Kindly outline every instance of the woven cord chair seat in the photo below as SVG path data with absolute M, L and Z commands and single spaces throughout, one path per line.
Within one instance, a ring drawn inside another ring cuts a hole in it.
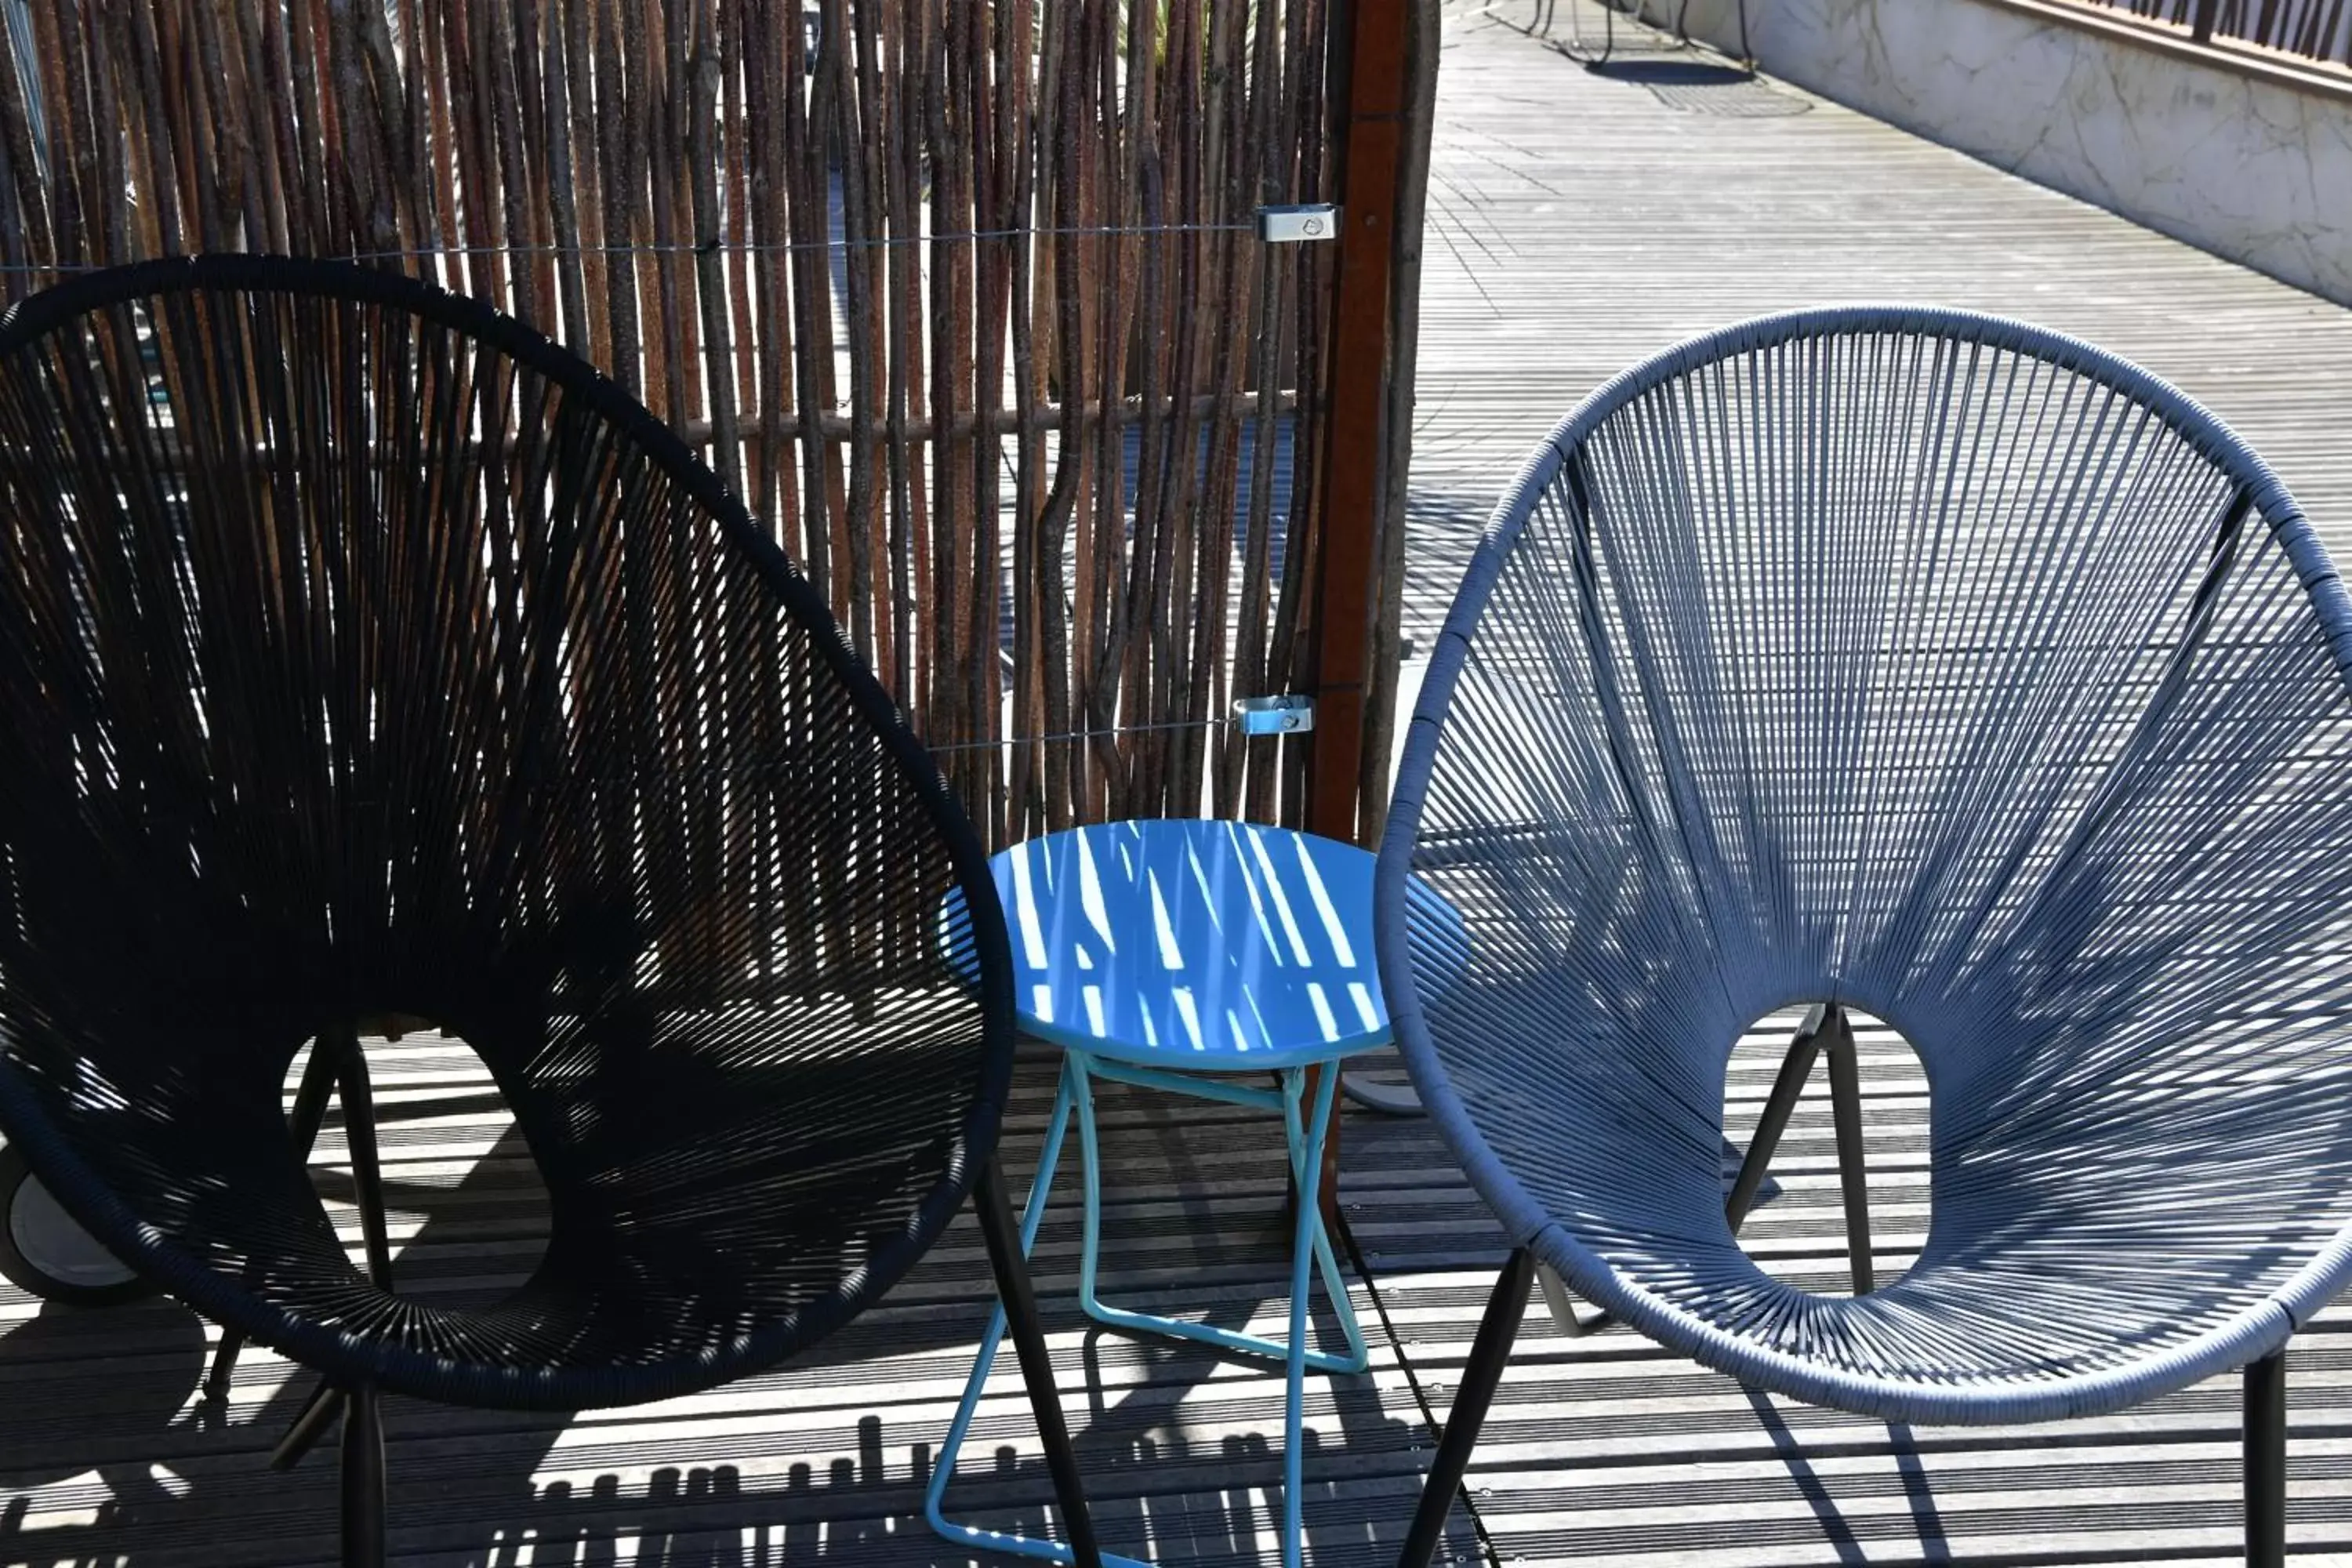
M 416 281 L 332 264 L 219 256 L 93 274 L 19 304 L 0 325 L 0 1121 L 66 1205 L 110 1248 L 209 1316 L 351 1384 L 493 1406 L 566 1408 L 666 1397 L 761 1368 L 812 1342 L 888 1288 L 949 1221 L 992 1149 L 1012 1058 L 1003 935 L 977 840 L 814 592 L 687 448 L 616 386 L 524 327 Z M 282 1107 L 288 1068 L 305 1041 L 338 1023 L 387 1012 L 430 1020 L 462 1036 L 487 1062 L 548 1189 L 551 1228 L 543 1264 L 508 1301 L 463 1311 L 386 1290 L 356 1268 L 315 1194 Z M 940 930 L 951 889 L 986 916 Z
M 1893 1421 L 1992 1423 L 2107 1412 L 2269 1354 L 2328 1299 L 2352 1265 L 2352 606 L 2302 514 L 2254 454 L 2209 415 L 2147 374 L 2074 341 L 1992 319 L 1906 310 L 1845 310 L 1765 319 L 1684 345 L 1597 392 L 1532 458 L 1496 515 L 1434 653 L 1402 762 L 1381 869 L 1381 965 L 1404 1057 L 1444 1136 L 1514 1237 L 1580 1291 L 1665 1344 L 1761 1388 Z M 1877 1014 L 1916 1047 L 1929 1081 L 1932 1221 L 1916 1265 L 1867 1297 L 1811 1296 L 1759 1271 L 1726 1223 L 1721 1137 L 1726 1062 L 1739 1035 L 1775 1009 L 1817 1001 Z M 1404 879 L 1422 877 L 1462 915 L 1460 932 L 1419 919 Z

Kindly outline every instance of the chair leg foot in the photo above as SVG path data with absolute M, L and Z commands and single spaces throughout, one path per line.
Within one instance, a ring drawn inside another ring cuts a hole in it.
M 1085 1498 L 1075 1450 L 1068 1432 L 1020 1238 L 997 1162 L 992 1156 L 974 1189 L 975 1203 L 1000 1296 L 1044 1447 L 1056 1499 L 1076 1568 L 1102 1568 L 1102 1557 Z
M 1532 1252 L 1523 1247 L 1511 1253 L 1491 1295 L 1400 1559 L 1398 1568 L 1426 1568 L 1443 1536 L 1446 1521 L 1527 1309 L 1536 1265 Z
M 383 1568 L 386 1557 L 385 1460 L 381 1419 L 381 1395 L 372 1384 L 362 1384 L 347 1393 L 342 1401 L 344 1412 L 341 1447 L 341 1531 L 343 1568 Z
M 2285 1554 L 2285 1501 L 2287 1454 L 2285 1353 L 2282 1351 L 2247 1366 L 2244 1375 L 2243 1422 L 2246 1559 L 2249 1568 L 2284 1568 Z

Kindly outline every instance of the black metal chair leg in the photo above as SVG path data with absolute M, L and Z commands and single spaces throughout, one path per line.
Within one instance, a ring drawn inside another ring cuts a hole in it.
M 371 1089 L 364 1056 L 354 1033 L 322 1031 L 314 1047 L 314 1060 L 324 1056 L 341 1089 L 346 1140 L 352 1158 L 370 1276 L 380 1287 L 390 1288 L 392 1273 Z M 270 1462 L 275 1468 L 291 1468 L 315 1445 L 340 1409 L 344 1414 L 346 1463 L 350 1456 L 351 1396 L 322 1383 L 278 1444 Z M 323 1116 L 323 1094 L 309 1125 L 313 1137 Z M 298 1093 L 297 1116 L 305 1110 L 301 1093 Z M 306 1072 L 303 1092 L 310 1089 L 310 1075 Z
M 1532 1252 L 1523 1247 L 1512 1252 L 1491 1295 L 1399 1561 L 1399 1568 L 1426 1568 L 1444 1534 L 1445 1523 L 1527 1309 L 1536 1263 Z
M 2245 1368 L 2243 1405 L 2243 1451 L 2246 1521 L 2245 1559 L 2249 1568 L 2284 1568 L 2285 1554 L 2285 1506 L 2287 1445 L 2285 1355 L 2284 1350 Z
M 205 1380 L 204 1397 L 208 1400 L 218 1400 L 226 1396 L 231 1383 L 235 1367 L 246 1339 L 237 1330 L 224 1327 Z
M 1829 1008 L 1828 1065 L 1848 1243 L 1853 1293 L 1857 1296 L 1873 1291 L 1874 1280 L 1856 1047 L 1850 1024 L 1841 1007 Z
M 361 1384 L 346 1394 L 341 1447 L 341 1529 L 343 1568 L 383 1568 L 386 1553 L 385 1462 L 381 1416 L 381 1395 L 372 1384 Z
M 323 1038 L 313 1043 L 289 1120 L 289 1142 L 300 1161 L 309 1161 L 337 1079 L 338 1052 Z M 246 1337 L 240 1331 L 225 1327 L 205 1382 L 205 1398 L 217 1400 L 226 1394 Z
M 363 1051 L 353 1031 L 322 1032 L 314 1046 L 289 1121 L 292 1141 L 307 1159 L 321 1127 L 330 1092 L 340 1083 L 347 1145 L 352 1158 L 370 1275 L 380 1286 L 391 1280 L 387 1217 L 383 1202 L 371 1084 Z M 321 1384 L 273 1454 L 273 1468 L 289 1468 L 315 1445 L 337 1413 L 341 1414 L 341 1536 L 344 1568 L 380 1568 L 385 1560 L 384 1471 L 380 1395 L 370 1384 L 347 1393 Z M 226 1333 L 214 1373 L 225 1384 L 241 1339 Z
M 1810 1074 L 1821 1046 L 1827 1008 L 1817 1006 L 1808 1014 L 1785 1056 L 1726 1205 L 1727 1219 L 1736 1234 L 1751 1206 Z
M 289 1142 L 306 1162 L 312 1150 L 339 1076 L 341 1054 L 331 1039 L 323 1037 L 314 1043 L 289 1118 Z
M 1056 1499 L 1076 1568 L 1101 1568 L 1100 1550 L 1088 1510 L 1020 1240 L 1020 1231 L 1006 1194 L 999 1163 L 992 1155 L 975 1187 L 974 1198 L 995 1279 L 1045 1450 Z
M 313 1447 L 342 1411 L 343 1391 L 322 1379 L 313 1389 L 306 1404 L 278 1442 L 268 1463 L 273 1469 L 284 1470 L 292 1468 Z
M 356 1188 L 369 1274 L 378 1288 L 391 1288 L 392 1268 L 371 1085 L 364 1054 L 354 1034 L 345 1031 L 339 1043 L 341 1050 L 340 1079 L 345 1135 Z

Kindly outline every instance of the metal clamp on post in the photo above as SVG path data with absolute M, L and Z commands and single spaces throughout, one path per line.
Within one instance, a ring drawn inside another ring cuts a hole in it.
M 1301 694 L 1284 694 L 1238 699 L 1232 704 L 1234 716 L 1244 735 L 1278 735 L 1304 733 L 1314 729 L 1314 698 Z
M 1257 237 L 1267 243 L 1297 243 L 1332 240 L 1339 235 L 1340 208 L 1331 203 L 1291 205 L 1268 205 L 1256 208 Z

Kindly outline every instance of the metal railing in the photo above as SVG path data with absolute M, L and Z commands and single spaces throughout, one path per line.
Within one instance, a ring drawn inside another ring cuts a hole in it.
M 2340 66 L 2352 66 L 2352 0 L 2085 0 L 2105 8 L 2168 23 L 2187 29 L 2195 41 L 2247 44 L 2307 59 Z

